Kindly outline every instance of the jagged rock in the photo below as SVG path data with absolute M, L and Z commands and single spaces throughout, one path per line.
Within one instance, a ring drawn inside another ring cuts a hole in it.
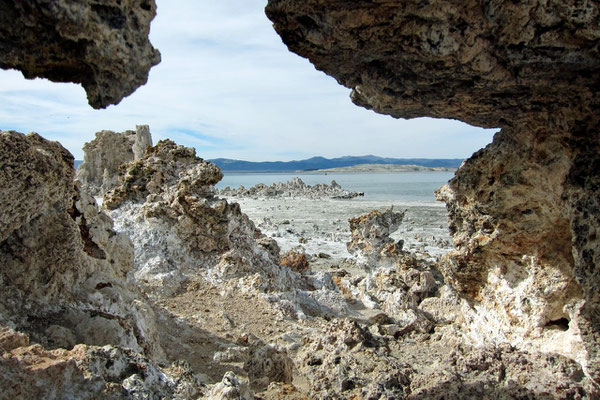
M 218 167 L 197 157 L 193 149 L 180 146 L 169 140 L 164 140 L 147 150 L 144 158 L 122 166 L 120 174 L 120 185 L 106 195 L 103 205 L 114 219 L 119 231 L 126 232 L 132 239 L 135 245 L 136 280 L 152 295 L 173 293 L 189 275 L 201 273 L 223 279 L 259 276 L 258 285 L 264 288 L 283 288 L 290 276 L 286 269 L 279 266 L 279 249 L 272 239 L 265 238 L 246 215 L 242 214 L 238 204 L 214 197 L 213 187 L 223 176 Z
M 268 198 L 279 197 L 320 199 L 321 198 L 346 199 L 351 199 L 365 194 L 363 193 L 352 192 L 344 189 L 333 179 L 330 185 L 324 184 L 308 185 L 302 181 L 299 177 L 295 177 L 291 181 L 274 183 L 268 186 L 264 184 L 258 184 L 247 189 L 243 185 L 238 188 L 232 188 L 228 187 L 217 190 L 217 193 L 223 196 L 234 197 Z
M 573 180 L 573 169 L 580 165 L 568 143 L 569 130 L 545 120 L 534 125 L 529 123 L 505 129 L 496 136 L 493 143 L 473 156 L 459 171 L 456 177 L 438 192 L 438 197 L 447 202 L 450 218 L 450 228 L 456 248 L 449 256 L 445 274 L 451 283 L 476 303 L 478 312 L 465 314 L 473 342 L 508 342 L 523 349 L 556 352 L 579 360 L 589 374 L 598 375 L 596 345 L 600 325 L 592 329 L 581 329 L 580 326 L 593 326 L 598 317 L 594 309 L 598 301 L 596 288 L 600 281 L 593 249 L 595 240 L 593 234 L 596 222 L 590 216 L 595 215 L 594 202 L 598 194 L 593 185 L 576 187 L 579 181 L 594 180 L 581 173 Z M 585 239 L 575 240 L 579 224 L 584 226 Z M 587 216 L 584 223 L 573 218 L 577 212 Z M 588 258 L 573 258 L 584 251 Z M 587 198 L 578 206 L 574 206 L 578 198 Z M 553 132 L 544 134 L 549 125 L 554 126 Z M 588 152 L 600 149 L 590 144 Z M 587 248 L 582 252 L 579 243 Z
M 216 400 L 254 400 L 254 396 L 247 383 L 239 379 L 233 372 L 229 371 L 224 375 L 222 380 L 219 384 L 215 385 L 209 394 L 208 398 Z
M 600 383 L 600 300 L 597 289 L 600 285 L 599 187 L 600 123 L 597 111 L 599 104 L 600 58 L 597 44 L 600 37 L 600 6 L 594 2 L 508 2 L 495 0 L 451 2 L 352 2 L 270 0 L 265 11 L 289 49 L 309 59 L 317 68 L 335 77 L 340 83 L 353 89 L 351 99 L 358 105 L 397 117 L 428 116 L 454 118 L 483 127 L 502 127 L 491 145 L 473 155 L 458 171 L 456 177 L 438 194 L 448 205 L 456 249 L 449 258 L 444 274 L 474 306 L 466 322 L 474 343 L 510 343 L 521 348 L 560 353 L 579 361 L 587 374 Z
M 71 350 L 59 349 L 49 351 L 40 346 L 21 342 L 19 334 L 13 332 L 17 339 L 10 348 L 4 348 L 0 363 L 0 381 L 2 385 L 3 397 L 13 399 L 24 398 L 122 399 L 141 398 L 150 399 L 159 398 L 188 399 L 199 393 L 199 385 L 184 371 L 178 371 L 179 375 L 168 375 L 146 358 L 128 349 L 122 349 L 111 346 L 98 347 L 79 344 Z
M 0 243 L 0 322 L 27 334 L 36 342 L 51 347 L 71 347 L 75 343 L 98 345 L 112 344 L 127 347 L 160 360 L 163 356 L 154 323 L 155 317 L 151 308 L 136 292 L 127 286 L 126 273 L 133 268 L 133 249 L 129 238 L 113 231 L 111 218 L 98 211 L 95 201 L 74 183 L 73 157 L 57 143 L 47 141 L 36 134 L 23 135 L 12 131 L 0 133 L 0 153 L 4 162 L 0 178 L 0 192 L 7 195 L 0 202 L 0 218 L 4 221 Z
M 115 222 L 115 230 L 128 234 L 135 246 L 135 269 L 131 275 L 134 281 L 153 299 L 166 298 L 182 288 L 182 284 L 192 278 L 208 280 L 224 290 L 243 290 L 262 294 L 287 316 L 294 318 L 321 315 L 334 315 L 347 306 L 331 280 L 319 275 L 302 275 L 280 264 L 279 249 L 273 239 L 266 238 L 240 209 L 238 203 L 230 203 L 214 196 L 213 185 L 223 177 L 218 167 L 197 157 L 194 150 L 165 140 L 148 149 L 144 158 L 125 165 L 121 170 L 120 185 L 106 195 L 103 204 Z
M 150 24 L 156 13 L 155 0 L 133 1 L 129 0 L 106 2 L 80 1 L 76 2 L 64 0 L 51 1 L 39 0 L 25 2 L 12 0 L 1 0 L 0 5 L 0 67 L 4 69 L 19 69 L 27 79 L 42 77 L 57 82 L 69 82 L 80 83 L 86 91 L 90 105 L 95 108 L 104 108 L 111 104 L 116 104 L 146 82 L 150 68 L 160 62 L 160 53 L 152 47 L 148 39 Z
M 449 2 L 438 0 L 424 2 L 332 2 L 325 0 L 296 1 L 292 0 L 269 0 L 265 13 L 274 23 L 274 27 L 290 50 L 310 60 L 316 68 L 336 78 L 339 83 L 353 90 L 351 97 L 356 104 L 386 114 L 403 118 L 426 116 L 458 119 L 475 125 L 493 128 L 506 126 L 531 114 L 597 105 L 600 100 L 597 93 L 600 80 L 600 60 L 597 43 L 600 38 L 600 5 L 590 1 L 575 3 L 553 2 L 507 2 L 499 0 Z M 598 108 L 590 107 L 584 114 Z
M 508 346 L 502 347 L 486 347 L 477 349 L 458 347 L 439 363 L 434 371 L 428 374 L 420 374 L 412 377 L 411 385 L 412 391 L 406 399 L 475 399 L 485 397 L 507 400 L 516 398 L 549 399 L 587 398 L 592 399 L 598 395 L 584 375 L 580 365 L 567 358 L 555 355 L 534 354 L 527 352 L 520 352 Z
M 520 351 L 509 346 L 476 348 L 455 344 L 457 332 L 450 331 L 439 341 L 420 340 L 416 343 L 389 340 L 372 334 L 358 323 L 347 319 L 331 321 L 317 336 L 310 336 L 305 339 L 307 343 L 296 356 L 295 363 L 300 372 L 309 380 L 309 398 L 382 398 L 405 399 L 475 399 L 489 397 L 502 399 L 523 398 L 542 398 L 555 399 L 584 398 L 593 399 L 599 393 L 583 372 L 579 364 L 567 358 L 554 354 L 538 354 Z
M 348 319 L 333 320 L 319 335 L 306 338 L 307 343 L 301 350 L 296 363 L 298 369 L 310 382 L 309 398 L 351 398 L 355 397 L 370 398 L 404 398 L 407 392 L 405 388 L 408 384 L 411 370 L 408 365 L 386 354 L 383 343 L 378 342 L 366 329 L 355 322 Z M 379 391 L 379 396 L 374 395 Z
M 370 261 L 376 261 L 384 257 L 391 257 L 402 253 L 402 245 L 394 241 L 389 235 L 398 229 L 404 217 L 404 212 L 394 212 L 393 207 L 383 211 L 374 210 L 367 214 L 354 218 L 349 219 L 352 240 L 347 243 L 347 249 L 352 254 L 357 254 L 366 256 Z
M 294 251 L 290 251 L 285 254 L 281 256 L 280 264 L 288 267 L 292 270 L 296 272 L 301 273 L 305 272 L 309 269 L 310 265 L 304 253 L 299 253 Z
M 105 130 L 97 132 L 94 140 L 84 144 L 84 160 L 77 170 L 77 178 L 88 193 L 94 196 L 101 196 L 118 185 L 118 170 L 120 165 L 142 158 L 147 147 L 152 146 L 152 139 L 148 125 L 137 125 L 135 131 L 130 130 L 120 133 Z
M 191 191 L 190 195 L 205 196 L 212 193 L 212 186 L 217 183 L 223 176 L 219 168 L 215 165 L 196 156 L 194 149 L 178 145 L 167 139 L 160 142 L 155 146 L 148 149 L 144 158 L 124 166 L 119 173 L 119 186 L 106 196 L 103 205 L 109 209 L 114 209 L 127 201 L 144 202 L 149 195 L 161 195 L 167 193 L 169 189 L 178 189 Z

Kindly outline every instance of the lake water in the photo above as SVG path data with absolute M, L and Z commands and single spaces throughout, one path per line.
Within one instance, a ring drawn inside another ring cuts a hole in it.
M 359 201 L 363 200 L 374 201 L 397 201 L 405 203 L 437 203 L 433 192 L 446 183 L 454 176 L 454 172 L 410 172 L 388 173 L 256 173 L 225 173 L 223 180 L 216 185 L 217 189 L 229 186 L 233 188 L 241 186 L 248 188 L 259 183 L 269 185 L 273 183 L 289 181 L 295 177 L 300 177 L 306 184 L 313 185 L 321 183 L 330 184 L 333 179 L 346 190 L 365 193 L 364 197 L 355 198 Z

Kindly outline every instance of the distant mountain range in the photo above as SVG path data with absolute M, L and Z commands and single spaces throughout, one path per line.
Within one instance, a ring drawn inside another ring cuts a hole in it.
M 428 167 L 435 167 L 458 168 L 464 159 L 429 159 L 425 158 L 403 159 L 381 157 L 370 155 L 365 156 L 347 156 L 330 159 L 322 157 L 313 157 L 309 159 L 285 162 L 281 161 L 269 162 L 254 162 L 221 158 L 213 159 L 208 160 L 220 167 L 223 172 L 281 172 L 310 171 L 324 169 L 346 167 L 363 164 L 413 165 Z
M 254 162 L 239 160 L 220 158 L 208 160 L 220 167 L 223 172 L 281 172 L 312 171 L 322 169 L 338 168 L 349 167 L 362 164 L 408 165 L 414 165 L 433 168 L 437 167 L 452 168 L 458 168 L 464 159 L 429 159 L 425 158 L 403 159 L 381 157 L 370 155 L 364 156 L 347 156 L 329 159 L 322 157 L 313 157 L 308 159 L 284 162 L 283 161 L 267 162 Z M 75 169 L 81 164 L 83 160 L 75 160 Z

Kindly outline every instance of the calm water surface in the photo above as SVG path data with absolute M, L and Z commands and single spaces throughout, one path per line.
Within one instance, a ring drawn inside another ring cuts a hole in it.
M 313 185 L 320 183 L 330 184 L 333 179 L 346 190 L 366 193 L 364 197 L 360 197 L 354 200 L 385 201 L 393 200 L 410 203 L 436 203 L 433 192 L 446 183 L 454 176 L 454 172 L 401 172 L 397 173 L 293 173 L 225 173 L 223 180 L 216 185 L 217 188 L 244 186 L 248 188 L 259 183 L 269 185 L 273 183 L 289 181 L 295 177 L 300 177 L 306 184 Z

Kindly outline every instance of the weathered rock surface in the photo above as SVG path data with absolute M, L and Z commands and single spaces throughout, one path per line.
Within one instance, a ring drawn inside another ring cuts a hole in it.
M 21 70 L 26 79 L 41 77 L 57 82 L 72 82 L 81 84 L 86 91 L 90 105 L 95 108 L 104 108 L 111 104 L 116 104 L 146 82 L 150 68 L 160 62 L 160 53 L 152 47 L 148 39 L 150 24 L 156 13 L 155 0 L 134 1 L 130 0 L 104 2 L 84 1 L 75 2 L 66 0 L 52 1 L 39 0 L 26 2 L 10 0 L 1 0 L 0 8 L 0 68 Z
M 352 239 L 347 245 L 348 251 L 352 254 L 361 254 L 374 259 L 375 262 L 386 255 L 392 256 L 396 253 L 400 253 L 402 249 L 402 244 L 394 241 L 389 235 L 398 229 L 404 217 L 404 212 L 394 212 L 392 207 L 382 212 L 375 210 L 369 213 L 349 220 Z
M 589 391 L 589 382 L 578 363 L 558 355 L 542 355 L 518 351 L 510 347 L 485 347 L 477 349 L 461 345 L 455 331 L 440 331 L 430 336 L 417 334 L 414 341 L 397 341 L 392 335 L 375 333 L 373 328 L 381 329 L 381 324 L 375 324 L 370 327 L 347 319 L 339 319 L 333 321 L 321 330 L 319 336 L 308 336 L 306 345 L 299 352 L 296 366 L 311 381 L 309 398 L 430 399 L 473 399 L 490 397 L 496 399 L 532 398 L 541 399 L 593 398 L 594 394 Z
M 580 362 L 586 373 L 600 384 L 600 355 L 597 344 L 600 337 L 599 267 L 600 245 L 598 210 L 599 120 L 598 116 L 600 69 L 600 6 L 594 2 L 506 2 L 502 1 L 352 2 L 270 0 L 265 12 L 288 47 L 351 89 L 354 103 L 381 113 L 404 118 L 423 116 L 454 118 L 483 127 L 501 127 L 492 144 L 469 159 L 438 197 L 447 202 L 456 247 L 443 274 L 473 306 L 464 322 L 474 343 L 509 343 L 520 348 L 560 353 Z
M 74 337 L 76 342 L 99 345 L 119 344 L 160 358 L 161 350 L 156 340 L 153 311 L 137 295 L 126 287 L 125 276 L 133 266 L 133 250 L 130 240 L 112 230 L 112 222 L 107 215 L 98 211 L 94 199 L 85 194 L 73 181 L 72 156 L 56 142 L 49 142 L 36 134 L 24 135 L 12 132 L 0 132 L 0 149 L 3 161 L 3 171 L 0 181 L 1 192 L 11 195 L 0 202 L 0 216 L 9 222 L 3 228 L 0 246 L 0 278 L 2 282 L 2 316 L 43 344 L 57 341 L 55 326 L 64 327 L 62 338 Z M 58 339 L 57 347 L 66 347 Z
M 98 347 L 79 344 L 70 350 L 61 349 L 47 350 L 38 344 L 29 345 L 27 336 L 23 342 L 22 334 L 10 330 L 3 335 L 0 362 L 0 380 L 3 390 L 2 396 L 7 399 L 36 398 L 115 399 L 145 398 L 150 399 L 159 398 L 188 399 L 198 394 L 199 385 L 189 375 L 189 371 L 172 371 L 179 374 L 167 374 L 146 358 L 130 350 L 109 346 Z
M 364 195 L 364 193 L 352 192 L 344 189 L 333 179 L 330 185 L 324 184 L 308 185 L 302 181 L 299 177 L 295 177 L 291 181 L 274 183 L 270 185 L 258 184 L 250 188 L 246 189 L 243 185 L 238 188 L 232 188 L 228 187 L 217 190 L 218 195 L 233 197 L 270 198 L 274 197 L 295 198 L 307 198 L 314 199 L 319 198 L 350 199 Z
M 264 236 L 247 216 L 241 212 L 239 205 L 214 196 L 214 186 L 223 176 L 218 167 L 197 157 L 193 149 L 180 146 L 168 139 L 148 149 L 144 158 L 125 165 L 121 170 L 120 185 L 106 195 L 103 204 L 113 219 L 117 230 L 130 236 L 135 246 L 135 269 L 132 274 L 136 283 L 152 298 L 162 298 L 173 294 L 191 279 L 207 279 L 218 286 L 264 295 L 285 314 L 293 318 L 330 314 L 346 307 L 343 297 L 336 289 L 330 277 L 318 275 L 302 275 L 280 264 L 279 248 L 274 240 Z
M 301 273 L 308 271 L 310 267 L 310 265 L 305 254 L 293 251 L 289 251 L 281 256 L 280 264 L 288 267 L 292 270 Z
M 152 139 L 148 125 L 137 125 L 135 131 L 129 130 L 121 133 L 105 130 L 96 133 L 95 139 L 90 142 L 84 144 L 84 160 L 77 170 L 77 178 L 88 193 L 94 196 L 102 196 L 118 184 L 118 168 L 123 164 L 142 158 L 145 153 L 146 148 L 152 146 Z
M 83 192 L 74 180 L 73 158 L 59 143 L 47 141 L 36 134 L 25 135 L 10 131 L 0 133 L 0 151 L 2 162 L 0 177 L 0 215 L 3 222 L 0 244 L 0 380 L 4 396 L 12 398 L 145 398 L 165 396 L 185 398 L 195 387 L 192 380 L 168 378 L 155 364 L 165 358 L 158 336 L 155 313 L 149 305 L 127 281 L 126 275 L 133 267 L 133 248 L 129 239 L 113 230 L 111 218 L 99 211 L 93 198 Z
M 358 105 L 397 117 L 408 118 L 427 116 L 454 118 L 476 125 L 493 128 L 504 126 L 534 113 L 559 111 L 584 105 L 584 109 L 599 102 L 597 90 L 600 80 L 600 58 L 597 44 L 600 37 L 600 6 L 594 2 L 508 2 L 496 0 L 468 1 L 352 2 L 269 0 L 266 10 L 267 15 L 274 23 L 274 27 L 290 50 L 310 60 L 316 68 L 336 78 L 340 84 L 352 89 L 352 100 Z
M 72 157 L 59 145 L 33 135 L 4 132 L 1 137 L 3 166 L 0 187 L 8 194 L 13 184 L 36 181 L 36 192 L 24 192 L 22 202 L 26 207 L 26 196 L 37 196 L 45 203 L 18 209 L 5 197 L 0 215 L 13 229 L 0 244 L 0 384 L 10 398 L 197 398 L 248 399 L 256 397 L 278 399 L 333 398 L 480 398 L 489 394 L 497 398 L 593 398 L 598 395 L 579 364 L 562 356 L 528 353 L 508 346 L 472 348 L 465 339 L 464 321 L 474 314 L 470 305 L 448 286 L 433 264 L 398 249 L 377 255 L 393 263 L 352 275 L 343 270 L 296 273 L 279 264 L 279 249 L 272 239 L 263 236 L 237 207 L 213 196 L 212 185 L 222 177 L 217 167 L 195 156 L 194 150 L 164 140 L 148 150 L 143 158 L 121 167 L 120 185 L 108 194 L 104 203 L 115 217 L 115 224 L 95 206 L 94 200 L 73 183 Z M 365 251 L 377 250 L 399 224 L 402 214 L 389 210 L 366 215 L 361 238 L 374 242 Z M 149 301 L 137 295 L 136 285 L 149 294 Z M 133 248 L 124 233 L 132 235 Z
M 103 205 L 114 219 L 120 231 L 128 234 L 133 240 L 135 247 L 136 280 L 144 285 L 150 294 L 163 293 L 176 290 L 190 275 L 207 274 L 219 279 L 229 279 L 253 276 L 258 279 L 256 283 L 265 288 L 283 287 L 283 282 L 289 278 L 278 265 L 279 251 L 275 242 L 264 237 L 240 210 L 239 205 L 214 197 L 214 186 L 223 176 L 217 166 L 196 156 L 194 149 L 180 146 L 169 140 L 164 140 L 147 150 L 144 158 L 125 165 L 120 172 L 120 184 L 105 196 Z

